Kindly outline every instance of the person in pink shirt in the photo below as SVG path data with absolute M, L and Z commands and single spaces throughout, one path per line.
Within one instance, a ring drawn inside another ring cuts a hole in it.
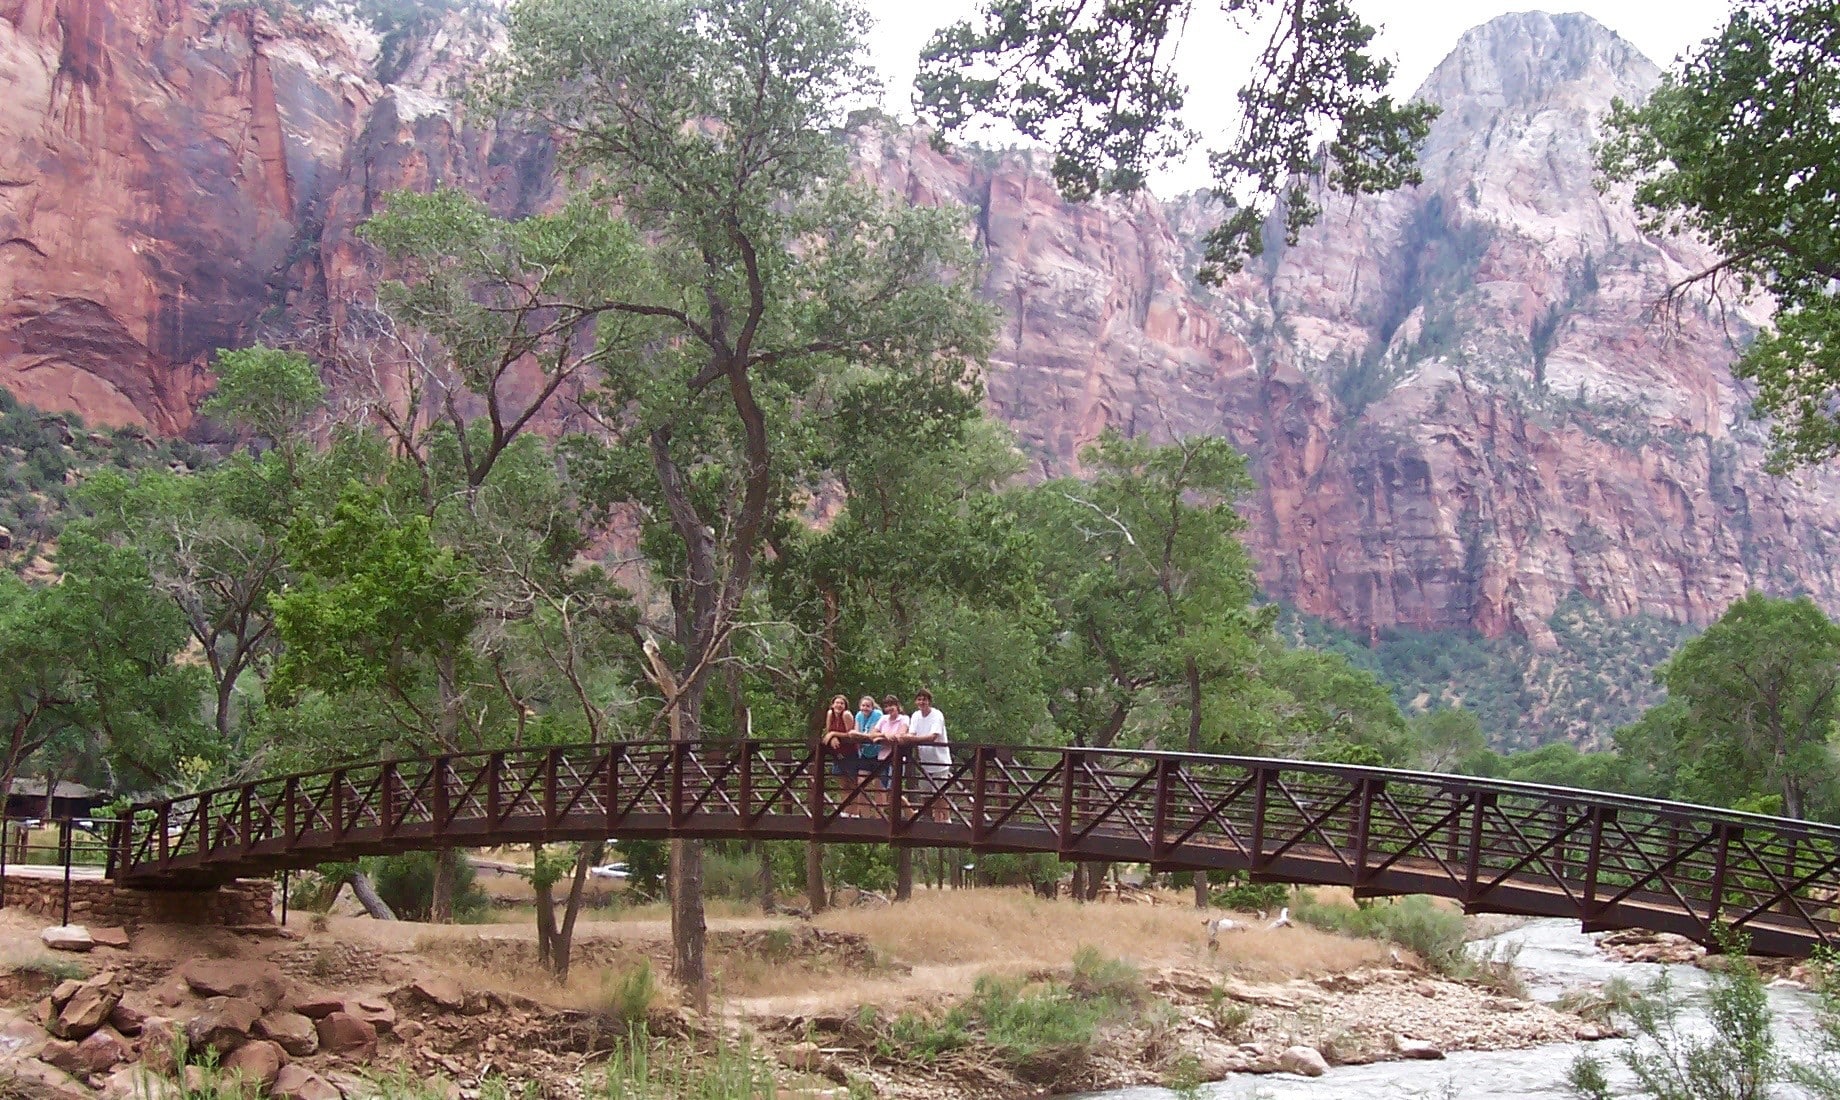
M 888 808 L 889 801 L 886 793 L 890 785 L 894 757 L 911 739 L 908 719 L 902 714 L 900 700 L 891 694 L 882 699 L 882 718 L 875 726 L 873 737 L 879 748 L 873 767 L 882 793 L 877 804 L 885 812 Z

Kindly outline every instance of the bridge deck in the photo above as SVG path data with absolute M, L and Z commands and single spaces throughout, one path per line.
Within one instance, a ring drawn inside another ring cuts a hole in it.
M 727 742 L 572 746 L 386 762 L 266 780 L 136 807 L 118 839 L 117 875 L 136 886 L 184 885 L 411 849 L 593 839 L 694 837 L 872 842 L 1055 854 L 1065 859 L 1146 862 L 1163 869 L 1244 870 L 1259 879 L 1352 887 L 1358 895 L 1424 893 L 1456 899 L 1466 910 L 1577 918 L 1590 930 L 1638 926 L 1712 942 L 1727 925 L 1749 937 L 1752 951 L 1796 956 L 1840 939 L 1830 900 L 1840 895 L 1840 829 L 1681 804 L 1441 775 L 1285 761 L 1158 753 L 956 745 L 951 769 L 932 776 L 911 760 L 897 760 L 891 777 L 900 811 L 891 815 L 857 801 L 862 817 L 841 812 L 850 781 L 830 774 L 808 744 Z

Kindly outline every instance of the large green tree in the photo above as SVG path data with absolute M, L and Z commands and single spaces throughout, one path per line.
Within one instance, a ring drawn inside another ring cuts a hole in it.
M 925 49 L 918 81 L 922 109 L 948 132 L 993 115 L 1054 148 L 1054 176 L 1070 199 L 1140 188 L 1155 166 L 1192 146 L 1196 135 L 1183 119 L 1184 87 L 1173 69 L 1178 45 L 1196 27 L 1216 22 L 1229 32 L 1269 36 L 1239 97 L 1243 115 L 1234 142 L 1209 157 L 1229 216 L 1206 237 L 1203 279 L 1215 280 L 1264 250 L 1266 219 L 1278 201 L 1289 240 L 1319 215 L 1310 184 L 1326 173 L 1331 186 L 1346 193 L 1380 192 L 1420 181 L 1413 154 L 1436 112 L 1430 105 L 1396 102 L 1388 92 L 1394 65 L 1370 52 L 1374 32 L 1345 0 L 985 0 L 979 18 L 943 29 Z M 1333 132 L 1325 152 L 1321 143 L 1324 130 Z
M 1717 250 L 1721 258 L 1669 287 L 1670 304 L 1697 290 L 1713 297 L 1764 291 L 1776 306 L 1775 322 L 1739 359 L 1735 371 L 1757 383 L 1757 408 L 1774 419 L 1776 458 L 1783 466 L 1824 461 L 1840 452 L 1840 306 L 1833 289 L 1840 274 L 1840 137 L 1831 112 L 1840 95 L 1840 10 L 1832 0 L 1739 0 L 1722 30 L 1692 51 L 1641 106 L 1618 105 L 1600 159 L 1609 180 L 1633 182 L 1635 200 L 1652 232 L 1694 232 Z
M 599 209 L 616 209 L 641 250 L 631 270 L 604 272 L 587 300 L 537 300 L 650 324 L 643 340 L 619 345 L 600 371 L 606 501 L 636 518 L 667 609 L 653 637 L 661 722 L 685 739 L 705 737 L 704 699 L 718 668 L 730 655 L 771 526 L 813 486 L 812 434 L 839 381 L 856 371 L 902 374 L 982 357 L 991 325 L 968 277 L 974 268 L 959 212 L 913 208 L 851 180 L 837 132 L 847 106 L 870 86 L 860 38 L 867 19 L 855 5 L 831 0 L 527 0 L 511 11 L 506 52 L 489 81 L 489 104 L 562 135 L 567 161 L 591 187 Z M 674 973 L 698 1003 L 706 996 L 700 848 L 678 841 L 673 850 Z
M 1780 599 L 1753 593 L 1734 603 L 1705 633 L 1685 644 L 1658 673 L 1673 699 L 1684 705 L 1677 734 L 1678 751 L 1700 778 L 1717 777 L 1709 790 L 1728 802 L 1766 791 L 1779 797 L 1779 811 L 1794 818 L 1831 807 L 1835 759 L 1831 741 L 1840 704 L 1840 629 L 1808 598 Z

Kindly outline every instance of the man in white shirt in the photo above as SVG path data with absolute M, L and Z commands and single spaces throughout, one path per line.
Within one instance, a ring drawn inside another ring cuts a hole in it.
M 930 782 L 935 793 L 942 789 L 951 770 L 951 756 L 943 713 L 933 707 L 930 691 L 922 690 L 916 694 L 914 711 L 909 718 L 908 742 L 917 746 L 917 758 L 922 772 Z M 942 800 L 933 802 L 931 816 L 934 821 L 947 821 L 947 805 Z

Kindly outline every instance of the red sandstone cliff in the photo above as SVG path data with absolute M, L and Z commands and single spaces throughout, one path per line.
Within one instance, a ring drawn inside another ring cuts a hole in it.
M 1694 307 L 1676 327 L 1654 324 L 1648 309 L 1667 281 L 1707 259 L 1689 245 L 1644 238 L 1625 205 L 1592 187 L 1592 129 L 1613 96 L 1645 93 L 1657 70 L 1585 17 L 1507 16 L 1469 33 L 1421 93 L 1445 107 L 1425 152 L 1425 186 L 1360 202 L 1332 198 L 1322 225 L 1227 287 L 1208 291 L 1189 278 L 1209 212 L 1199 201 L 1065 204 L 1027 157 L 942 156 L 912 134 L 867 127 L 855 135 L 864 172 L 915 201 L 968 205 L 989 261 L 987 291 L 1006 316 L 989 378 L 991 402 L 1044 472 L 1065 469 L 1100 430 L 1225 434 L 1250 453 L 1262 488 L 1247 509 L 1268 587 L 1310 611 L 1360 627 L 1462 627 L 1543 635 L 1546 615 L 1574 589 L 1611 609 L 1704 623 L 1747 587 L 1809 591 L 1840 607 L 1840 577 L 1824 550 L 1840 533 L 1840 482 L 1825 473 L 1794 483 L 1765 476 L 1758 433 L 1728 372 L 1733 346 L 1762 316 Z M 378 81 L 375 42 L 356 29 L 290 16 L 278 23 L 249 9 L 218 15 L 184 0 L 0 0 L 0 380 L 28 401 L 105 420 L 186 430 L 212 348 L 343 320 L 373 293 L 378 273 L 354 231 L 387 190 L 461 184 L 511 215 L 554 200 L 553 152 L 543 140 L 461 125 L 440 92 L 445 70 L 478 55 L 483 32 L 446 25 Z

